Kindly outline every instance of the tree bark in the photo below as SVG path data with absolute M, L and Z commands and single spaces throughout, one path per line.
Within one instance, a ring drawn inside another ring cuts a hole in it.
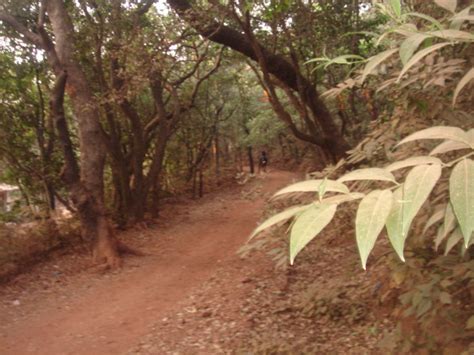
M 219 131 L 220 130 L 216 129 L 216 135 L 214 141 L 214 153 L 215 169 L 215 173 L 216 183 L 219 187 L 220 183 L 221 165 L 220 139 L 219 132 Z
M 247 149 L 248 160 L 249 164 L 250 174 L 254 174 L 255 173 L 255 169 L 253 155 L 253 151 L 252 146 L 248 146 Z
M 80 153 L 80 183 L 74 183 L 71 187 L 73 196 L 82 222 L 84 235 L 92 242 L 93 259 L 98 263 L 103 263 L 112 268 L 119 266 L 120 262 L 117 243 L 106 214 L 103 198 L 103 172 L 105 161 L 105 146 L 96 103 L 93 97 L 92 91 L 82 70 L 74 57 L 74 30 L 72 22 L 62 0 L 48 0 L 45 5 L 55 38 L 54 48 L 62 69 L 66 71 L 68 76 L 68 84 L 65 88 L 72 101 L 74 111 L 78 120 Z M 77 164 L 74 165 L 71 178 L 77 182 Z
M 72 199 L 77 210 L 82 227 L 82 233 L 84 239 L 92 242 L 94 260 L 98 263 L 104 263 L 110 267 L 116 267 L 120 265 L 120 260 L 118 256 L 118 247 L 111 227 L 104 212 L 103 204 L 94 197 L 81 181 L 80 172 L 64 113 L 63 107 L 65 86 L 66 86 L 67 73 L 63 72 L 58 75 L 56 83 L 53 89 L 50 105 L 56 128 L 58 132 L 59 141 L 65 158 L 65 163 L 62 174 L 62 177 L 69 189 Z
M 158 129 L 158 136 L 157 140 L 151 168 L 149 173 L 146 178 L 145 189 L 146 187 L 147 196 L 150 189 L 152 192 L 152 203 L 151 207 L 153 216 L 157 217 L 159 212 L 159 197 L 161 190 L 161 182 L 163 166 L 167 144 L 171 135 L 171 129 L 169 122 L 162 122 Z
M 204 185 L 203 170 L 201 167 L 199 170 L 199 198 L 202 198 L 204 193 Z

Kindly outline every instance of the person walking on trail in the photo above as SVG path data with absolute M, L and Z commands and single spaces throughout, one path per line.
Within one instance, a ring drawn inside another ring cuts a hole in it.
M 260 156 L 259 159 L 259 172 L 263 171 L 264 172 L 266 173 L 266 168 L 268 164 L 268 158 L 265 151 L 262 151 Z

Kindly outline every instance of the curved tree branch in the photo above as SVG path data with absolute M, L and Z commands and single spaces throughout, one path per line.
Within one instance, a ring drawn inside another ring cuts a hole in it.
M 188 0 L 167 0 L 170 7 L 176 11 L 178 15 L 190 24 L 198 33 L 214 42 L 222 44 L 234 50 L 259 63 L 265 63 L 266 71 L 294 91 L 299 93 L 302 101 L 309 109 L 321 128 L 323 133 L 321 146 L 329 152 L 336 158 L 342 157 L 350 147 L 341 134 L 333 119 L 331 114 L 314 87 L 284 56 L 272 53 L 257 41 L 257 47 L 248 35 L 248 33 L 243 33 L 211 18 L 207 18 L 192 6 Z M 243 21 L 238 21 L 242 25 Z M 260 53 L 256 53 L 257 48 Z

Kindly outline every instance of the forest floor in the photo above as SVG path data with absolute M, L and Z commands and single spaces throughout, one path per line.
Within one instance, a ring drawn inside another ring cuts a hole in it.
M 364 273 L 360 267 L 354 241 L 350 237 L 336 243 L 325 237 L 308 252 L 304 253 L 296 267 L 279 271 L 267 253 L 258 251 L 245 258 L 237 253 L 261 218 L 267 200 L 276 190 L 302 177 L 294 173 L 274 170 L 243 185 L 228 187 L 209 194 L 199 200 L 184 200 L 165 206 L 161 218 L 154 223 L 122 233 L 120 237 L 132 246 L 146 251 L 149 255 L 142 257 L 126 257 L 123 269 L 116 272 L 102 273 L 88 266 L 89 258 L 86 252 L 58 255 L 0 287 L 0 354 L 204 354 L 273 352 L 362 354 L 379 352 L 375 344 L 392 325 L 383 315 L 375 314 L 373 295 L 380 288 L 375 271 Z M 319 308 L 308 311 L 307 304 L 317 304 Z

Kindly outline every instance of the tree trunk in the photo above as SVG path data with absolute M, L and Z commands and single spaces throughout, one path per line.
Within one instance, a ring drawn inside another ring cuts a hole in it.
M 161 178 L 166 150 L 167 145 L 171 134 L 169 124 L 168 122 L 164 121 L 160 123 L 158 130 L 158 135 L 154 154 L 149 174 L 147 175 L 145 185 L 145 207 L 146 205 L 146 197 L 149 191 L 152 191 L 152 197 L 151 211 L 153 216 L 157 218 L 159 211 L 159 201 L 161 189 Z
M 219 187 L 220 183 L 220 171 L 221 165 L 220 148 L 219 135 L 217 130 L 216 133 L 214 144 L 215 167 L 215 173 L 216 183 Z
M 248 160 L 249 164 L 250 174 L 254 174 L 255 173 L 255 169 L 253 155 L 253 151 L 252 146 L 248 146 L 247 149 Z
M 50 213 L 52 213 L 56 208 L 55 193 L 55 189 L 53 185 L 53 184 L 48 181 L 45 181 L 45 192 L 47 196 L 48 208 Z
M 83 232 L 86 238 L 91 241 L 94 261 L 98 263 L 104 263 L 110 267 L 116 267 L 120 265 L 117 243 L 106 214 L 103 198 L 103 173 L 105 161 L 105 147 L 98 114 L 98 108 L 84 73 L 74 57 L 74 28 L 63 1 L 59 0 L 48 0 L 46 9 L 50 20 L 55 38 L 55 44 L 54 48 L 61 67 L 68 73 L 68 85 L 65 89 L 72 101 L 74 112 L 78 120 L 80 153 L 80 180 L 71 186 L 71 192 L 77 206 L 83 228 Z M 61 74 L 56 71 L 57 75 Z
M 283 138 L 281 134 L 278 134 L 278 139 L 280 148 L 281 156 L 283 159 L 284 161 L 286 154 Z
M 203 197 L 204 189 L 203 171 L 202 168 L 199 168 L 199 197 L 201 198 Z
M 194 199 L 196 198 L 197 184 L 197 171 L 195 170 L 193 170 L 192 179 L 192 198 Z
M 128 168 L 124 160 L 118 160 L 112 159 L 111 163 L 112 175 L 112 182 L 114 187 L 116 198 L 114 205 L 115 218 L 118 222 L 120 226 L 124 226 L 133 213 L 132 200 L 132 193 L 130 187 L 130 173 Z
M 240 146 L 238 149 L 238 164 L 239 172 L 243 172 L 244 168 L 243 158 L 242 149 Z

